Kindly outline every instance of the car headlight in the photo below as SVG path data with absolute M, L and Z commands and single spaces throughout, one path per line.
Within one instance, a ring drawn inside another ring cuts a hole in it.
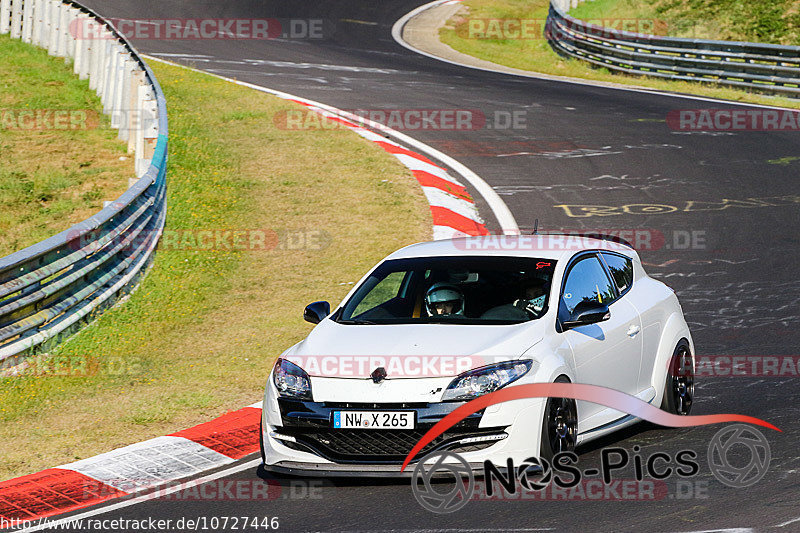
M 285 359 L 278 358 L 273 370 L 273 381 L 281 397 L 300 399 L 312 399 L 310 380 L 308 374 L 301 368 L 295 364 Z
M 480 396 L 497 390 L 515 381 L 527 373 L 533 366 L 533 360 L 521 360 L 495 364 L 469 371 L 460 375 L 453 380 L 445 391 L 442 401 L 455 400 L 471 400 Z

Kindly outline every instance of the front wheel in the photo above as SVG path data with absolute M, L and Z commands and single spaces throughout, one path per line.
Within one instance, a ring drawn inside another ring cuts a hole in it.
M 578 422 L 576 403 L 574 399 L 566 398 L 548 398 L 545 408 L 542 427 L 540 451 L 540 457 L 549 461 L 559 452 L 573 452 L 576 446 L 577 436 L 577 420 Z M 556 379 L 556 383 L 569 383 L 568 379 L 562 376 Z
M 664 394 L 661 407 L 663 410 L 673 414 L 685 416 L 690 414 L 694 397 L 694 361 L 688 343 L 683 339 L 676 347 L 668 368 L 665 385 Z

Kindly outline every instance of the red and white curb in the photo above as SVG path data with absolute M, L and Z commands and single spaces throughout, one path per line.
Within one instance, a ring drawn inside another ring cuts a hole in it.
M 489 235 L 488 230 L 464 184 L 454 178 L 443 168 L 426 157 L 408 149 L 397 143 L 377 133 L 303 99 L 291 98 L 293 102 L 300 104 L 321 115 L 329 121 L 338 122 L 366 139 L 375 143 L 389 153 L 410 170 L 420 185 L 430 206 L 433 220 L 433 239 L 447 239 L 464 236 Z
M 234 462 L 259 451 L 259 435 L 261 407 L 260 403 L 231 412 L 216 419 L 163 437 L 159 437 L 125 447 L 90 458 L 0 483 L 0 522 L 15 524 L 74 511 L 113 499 L 145 492 L 168 483 L 188 478 Z
M 433 239 L 444 239 L 469 235 L 489 235 L 488 231 L 472 199 L 467 191 L 466 186 L 429 158 L 442 162 L 469 183 L 486 203 L 497 221 L 501 234 L 520 234 L 519 227 L 512 213 L 493 188 L 472 170 L 448 155 L 424 143 L 391 128 L 358 115 L 326 104 L 280 91 L 185 66 L 154 56 L 144 55 L 144 59 L 168 64 L 207 75 L 299 104 L 351 129 L 363 137 L 379 145 L 394 156 L 411 171 L 421 186 L 430 206 L 433 220 Z

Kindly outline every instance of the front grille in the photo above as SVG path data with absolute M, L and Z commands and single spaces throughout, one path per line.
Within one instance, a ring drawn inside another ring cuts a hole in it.
M 381 409 L 385 410 L 408 409 L 416 409 L 428 407 L 430 404 L 426 402 L 388 403 L 375 403 L 353 402 L 322 402 L 322 405 L 327 408 L 338 409 Z
M 306 451 L 338 463 L 401 464 L 411 450 L 427 431 L 446 416 L 465 402 L 356 403 L 346 402 L 315 402 L 285 399 L 281 398 L 279 402 L 282 424 L 278 433 L 294 437 L 297 442 L 281 441 L 284 445 L 296 450 Z M 383 410 L 411 410 L 415 412 L 416 430 L 365 429 L 334 429 L 331 424 L 336 409 Z M 452 449 L 456 451 L 473 451 L 491 446 L 495 442 L 468 443 L 460 446 L 456 443 L 463 438 L 501 433 L 506 428 L 478 428 L 484 411 L 479 411 L 460 421 L 430 443 L 414 459 L 418 459 L 434 449 Z
M 352 463 L 402 463 L 407 455 L 427 431 L 430 428 L 421 428 L 414 430 L 384 430 L 334 429 L 303 431 L 282 428 L 281 433 L 296 437 L 297 443 L 283 442 L 288 446 L 294 449 L 312 452 L 335 462 Z M 456 442 L 462 438 L 499 433 L 501 428 L 482 430 L 463 426 L 459 429 L 454 428 L 436 438 L 422 449 L 415 457 L 415 460 L 438 448 L 447 448 L 451 445 L 457 446 Z M 459 451 L 473 451 L 491 446 L 494 442 L 481 442 L 463 446 Z

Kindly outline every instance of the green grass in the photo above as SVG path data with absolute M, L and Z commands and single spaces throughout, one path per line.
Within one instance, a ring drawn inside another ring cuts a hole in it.
M 548 0 L 464 0 L 462 10 L 440 29 L 440 38 L 442 42 L 463 53 L 502 65 L 533 72 L 606 82 L 614 82 L 666 91 L 684 93 L 744 102 L 800 108 L 800 100 L 749 93 L 741 90 L 719 87 L 707 84 L 662 80 L 630 75 L 613 74 L 605 68 L 595 69 L 578 60 L 562 58 L 552 51 L 546 40 L 539 33 L 534 39 L 489 39 L 469 38 L 469 21 L 476 19 L 509 19 L 538 20 L 542 25 L 547 16 L 549 4 Z M 687 3 L 671 2 L 677 7 L 664 11 L 667 1 L 663 2 L 662 11 L 649 10 L 649 2 L 661 0 L 646 0 L 633 12 L 624 7 L 633 4 L 632 0 L 597 0 L 593 2 L 586 2 L 575 11 L 586 19 L 621 18 L 634 18 L 663 19 L 676 14 L 679 7 Z M 752 2 L 740 2 L 746 11 Z M 724 0 L 704 0 L 707 2 L 722 4 Z M 697 15 L 694 21 L 704 21 L 703 16 Z M 766 0 L 752 3 L 768 5 Z M 714 24 L 723 24 L 721 20 L 715 19 Z M 797 16 L 793 15 L 788 19 L 795 20 Z M 699 31 L 699 25 L 692 31 Z
M 127 301 L 107 313 L 21 377 L 0 379 L 0 479 L 24 474 L 188 427 L 259 400 L 275 356 L 307 335 L 311 327 L 301 319 L 305 304 L 322 298 L 337 303 L 365 271 L 390 252 L 406 244 L 430 239 L 430 213 L 420 188 L 408 170 L 375 145 L 346 130 L 285 131 L 277 128 L 272 117 L 298 105 L 188 70 L 156 63 L 154 69 L 168 100 L 170 123 L 167 231 L 187 237 L 197 231 L 252 230 L 286 236 L 312 238 L 314 245 L 250 251 L 212 250 L 160 246 L 153 269 Z
M 793 0 L 599 0 L 591 2 L 585 2 L 569 13 L 575 17 L 584 19 L 603 18 L 625 18 L 658 19 L 663 21 L 668 35 L 679 37 L 758 42 L 795 46 L 800 45 L 800 6 Z
M 127 188 L 128 178 L 133 176 L 133 158 L 127 155 L 126 144 L 116 140 L 117 132 L 109 127 L 109 119 L 101 114 L 102 108 L 99 98 L 89 89 L 88 81 L 80 81 L 62 59 L 48 56 L 46 51 L 5 36 L 0 36 L 0 156 L 0 257 L 28 246 L 55 234 L 101 210 L 104 200 L 113 200 Z M 54 123 L 52 110 L 66 112 L 67 123 Z M 49 118 L 33 130 L 29 125 L 36 124 L 35 113 Z M 34 119 L 24 118 L 26 113 L 34 113 Z

